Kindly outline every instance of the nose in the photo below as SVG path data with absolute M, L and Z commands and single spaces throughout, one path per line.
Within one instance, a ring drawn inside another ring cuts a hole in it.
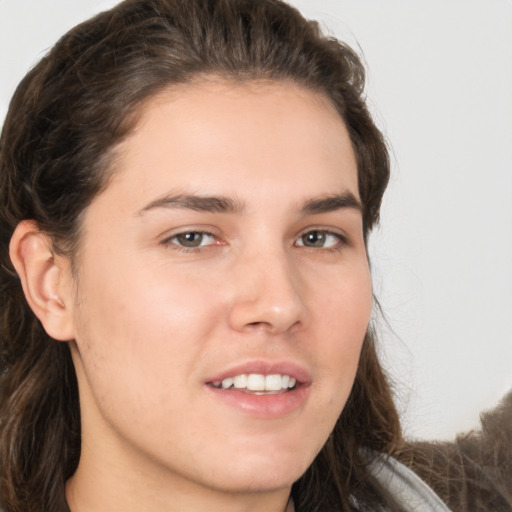
M 270 252 L 259 251 L 241 256 L 235 264 L 231 273 L 233 294 L 229 314 L 229 321 L 232 328 L 241 332 L 264 331 L 270 334 L 280 334 L 296 329 L 305 324 L 307 312 L 304 299 L 304 292 L 296 264 L 287 257 L 285 250 Z

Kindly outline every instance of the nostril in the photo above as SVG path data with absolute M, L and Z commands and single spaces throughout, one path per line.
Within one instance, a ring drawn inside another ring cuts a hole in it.
M 282 325 L 280 326 L 278 322 L 258 321 L 246 323 L 245 328 L 248 331 L 256 332 L 260 331 L 271 335 L 276 334 L 292 329 L 296 326 L 301 324 L 301 322 L 297 321 L 290 324 Z
M 255 321 L 257 322 L 252 322 L 247 324 L 247 327 L 257 329 L 269 329 L 271 328 L 271 324 L 269 322 L 261 321 Z

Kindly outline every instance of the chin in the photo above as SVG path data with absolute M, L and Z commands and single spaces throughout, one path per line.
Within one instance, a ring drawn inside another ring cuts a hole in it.
M 225 492 L 234 493 L 265 493 L 277 491 L 290 488 L 296 480 L 300 478 L 305 471 L 297 471 L 294 467 L 293 471 L 275 472 L 263 474 L 253 470 L 243 474 L 235 474 L 236 470 L 231 471 L 228 476 L 224 478 L 220 478 L 211 486 L 215 488 L 221 489 Z
M 236 493 L 243 492 L 271 492 L 286 488 L 290 488 L 294 482 L 300 478 L 306 471 L 313 459 L 303 457 L 299 461 L 295 453 L 295 457 L 282 457 L 279 461 L 274 457 L 263 461 L 261 456 L 256 460 L 251 461 L 243 460 L 238 460 L 229 466 L 226 471 L 221 471 L 217 468 L 215 472 L 215 481 L 214 487 L 221 488 L 228 492 Z

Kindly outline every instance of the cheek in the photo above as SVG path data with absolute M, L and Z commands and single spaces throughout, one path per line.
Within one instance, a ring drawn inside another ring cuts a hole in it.
M 164 269 L 148 271 L 130 269 L 121 262 L 114 268 L 100 265 L 83 273 L 88 276 L 79 292 L 77 304 L 77 332 L 76 341 L 88 379 L 98 394 L 107 395 L 115 388 L 120 399 L 125 395 L 146 407 L 152 402 L 173 404 L 176 400 L 169 400 L 169 395 L 179 381 L 183 382 L 193 374 L 194 366 L 207 340 L 207 333 L 213 330 L 219 315 L 215 301 L 209 288 L 183 276 L 169 275 Z
M 311 431 L 317 430 L 319 444 L 316 448 L 320 449 L 334 426 L 346 403 L 355 379 L 362 347 L 372 312 L 373 295 L 371 277 L 364 249 L 357 253 L 351 253 L 344 262 L 332 267 L 326 267 L 317 273 L 309 272 L 303 274 L 304 296 L 309 317 L 303 339 L 310 360 L 314 361 L 315 374 L 313 379 L 315 390 L 315 409 L 312 417 Z
M 212 293 L 208 293 L 208 288 L 197 279 L 189 278 L 178 271 L 164 268 L 135 268 L 121 261 L 115 268 L 98 265 L 86 272 L 85 285 L 80 294 L 79 304 L 94 325 L 103 332 L 98 333 L 112 346 L 117 343 L 122 345 L 139 343 L 146 346 L 153 340 L 152 334 L 158 334 L 156 339 L 163 338 L 169 343 L 175 336 L 184 335 L 195 327 L 200 327 L 200 319 L 207 319 L 209 310 L 216 304 L 211 299 Z M 198 310 L 205 314 L 198 316 Z
M 318 382 L 323 394 L 323 402 L 332 405 L 319 412 L 324 421 L 332 426 L 341 412 L 351 391 L 357 370 L 362 346 L 371 316 L 372 306 L 372 287 L 370 273 L 366 262 L 362 262 L 333 274 L 323 282 L 330 283 L 327 290 L 316 292 L 312 297 L 314 316 L 312 321 L 318 346 L 313 348 L 319 378 Z
M 361 343 L 368 326 L 372 310 L 373 296 L 371 278 L 368 265 L 362 261 L 347 268 L 341 268 L 338 272 L 334 272 L 323 280 L 329 287 L 325 290 L 317 290 L 312 301 L 312 307 L 316 313 L 315 324 L 324 331 L 325 340 L 333 351 L 341 353 L 356 351 Z

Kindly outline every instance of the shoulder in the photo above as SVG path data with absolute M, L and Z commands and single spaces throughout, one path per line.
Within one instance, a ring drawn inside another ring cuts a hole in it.
M 481 430 L 458 435 L 454 442 L 413 442 L 405 444 L 397 456 L 400 461 L 410 468 L 432 488 L 454 512 L 512 512 L 512 391 L 504 399 L 497 408 L 481 415 Z

